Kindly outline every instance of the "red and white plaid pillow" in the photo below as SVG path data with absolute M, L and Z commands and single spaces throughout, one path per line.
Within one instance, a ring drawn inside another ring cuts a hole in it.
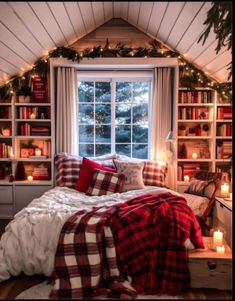
M 158 161 L 145 161 L 145 164 L 143 172 L 143 177 L 144 185 L 149 186 L 155 186 L 164 187 L 165 185 L 165 180 L 167 169 L 167 167 L 165 163 Z
M 87 195 L 96 196 L 104 195 L 108 195 L 114 193 L 122 192 L 123 186 L 125 182 L 125 178 L 126 178 L 124 174 L 114 173 L 97 169 L 95 169 L 94 172 L 92 181 L 89 187 L 86 192 Z
M 55 156 L 56 180 L 56 186 L 64 186 L 74 188 L 78 179 L 80 170 L 82 163 L 82 157 L 77 156 L 68 154 L 69 153 L 60 153 Z

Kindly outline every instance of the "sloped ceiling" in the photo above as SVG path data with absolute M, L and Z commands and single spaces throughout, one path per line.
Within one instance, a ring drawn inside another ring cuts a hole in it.
M 38 58 L 44 55 L 47 51 L 59 46 L 67 46 L 72 44 L 105 23 L 113 18 L 121 18 L 145 33 L 169 46 L 172 50 L 176 50 L 183 54 L 188 60 L 208 73 L 214 78 L 220 82 L 226 82 L 228 74 L 227 65 L 231 60 L 231 53 L 224 48 L 217 56 L 215 52 L 216 42 L 215 34 L 211 32 L 206 42 L 203 46 L 197 43 L 198 39 L 204 28 L 203 22 L 205 21 L 207 12 L 211 6 L 211 2 L 160 2 L 157 1 L 153 2 L 0 2 L 0 85 L 4 84 L 11 76 L 18 74 L 29 69 Z M 109 34 L 107 31 L 107 38 Z

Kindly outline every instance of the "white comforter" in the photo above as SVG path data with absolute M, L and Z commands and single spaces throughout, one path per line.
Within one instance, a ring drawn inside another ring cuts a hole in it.
M 180 195 L 176 192 L 168 189 L 156 187 L 149 187 L 139 190 L 134 190 L 123 193 L 118 193 L 107 196 L 91 197 L 72 189 L 61 187 L 56 187 L 43 194 L 40 198 L 34 200 L 25 208 L 16 214 L 14 218 L 7 226 L 0 242 L 0 282 L 8 279 L 11 275 L 16 276 L 23 272 L 28 275 L 39 274 L 43 274 L 47 276 L 51 275 L 54 265 L 54 260 L 60 232 L 64 223 L 72 214 L 81 209 L 91 210 L 93 206 L 108 205 L 123 202 L 140 195 L 151 193 L 169 192 Z

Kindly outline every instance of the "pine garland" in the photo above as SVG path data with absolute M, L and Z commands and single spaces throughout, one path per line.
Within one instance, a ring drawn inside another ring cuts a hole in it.
M 48 72 L 50 58 L 65 58 L 74 62 L 79 63 L 84 58 L 111 57 L 165 57 L 163 58 L 174 57 L 178 58 L 179 64 L 180 86 L 193 89 L 199 86 L 202 87 L 209 87 L 217 91 L 225 102 L 231 102 L 231 96 L 232 86 L 230 82 L 219 83 L 210 77 L 190 63 L 177 52 L 168 49 L 156 40 L 149 41 L 150 47 L 148 48 L 144 48 L 140 47 L 136 48 L 127 48 L 121 42 L 117 43 L 115 47 L 111 48 L 107 38 L 105 47 L 97 46 L 93 48 L 87 48 L 81 52 L 77 52 L 75 49 L 67 47 L 59 47 L 49 52 L 47 56 L 41 58 L 36 61 L 32 69 L 19 76 L 14 76 L 4 85 L 0 89 L 0 99 L 5 100 L 9 99 L 13 93 L 18 91 L 23 86 L 29 86 L 31 78 L 36 75 L 46 79 Z

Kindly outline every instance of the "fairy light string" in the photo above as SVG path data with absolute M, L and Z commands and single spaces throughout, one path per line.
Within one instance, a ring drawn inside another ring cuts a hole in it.
M 192 64 L 182 55 L 178 52 L 170 50 L 157 41 L 153 40 L 149 42 L 150 46 L 149 48 L 140 47 L 136 48 L 125 47 L 121 42 L 117 43 L 115 47 L 111 47 L 107 38 L 106 43 L 103 47 L 101 45 L 79 51 L 71 47 L 58 47 L 48 52 L 31 66 L 31 69 L 25 72 L 21 71 L 21 73 L 8 79 L 6 83 L 0 87 L 0 100 L 9 99 L 13 93 L 18 91 L 21 86 L 30 86 L 31 78 L 36 75 L 46 79 L 49 69 L 49 58 L 64 58 L 72 61 L 78 64 L 84 58 L 111 57 L 142 57 L 147 58 L 152 57 L 177 58 L 179 63 L 179 86 L 188 88 L 193 90 L 197 87 L 201 87 L 210 88 L 218 92 L 224 102 L 231 102 L 232 90 L 232 83 L 228 82 L 220 83 Z

